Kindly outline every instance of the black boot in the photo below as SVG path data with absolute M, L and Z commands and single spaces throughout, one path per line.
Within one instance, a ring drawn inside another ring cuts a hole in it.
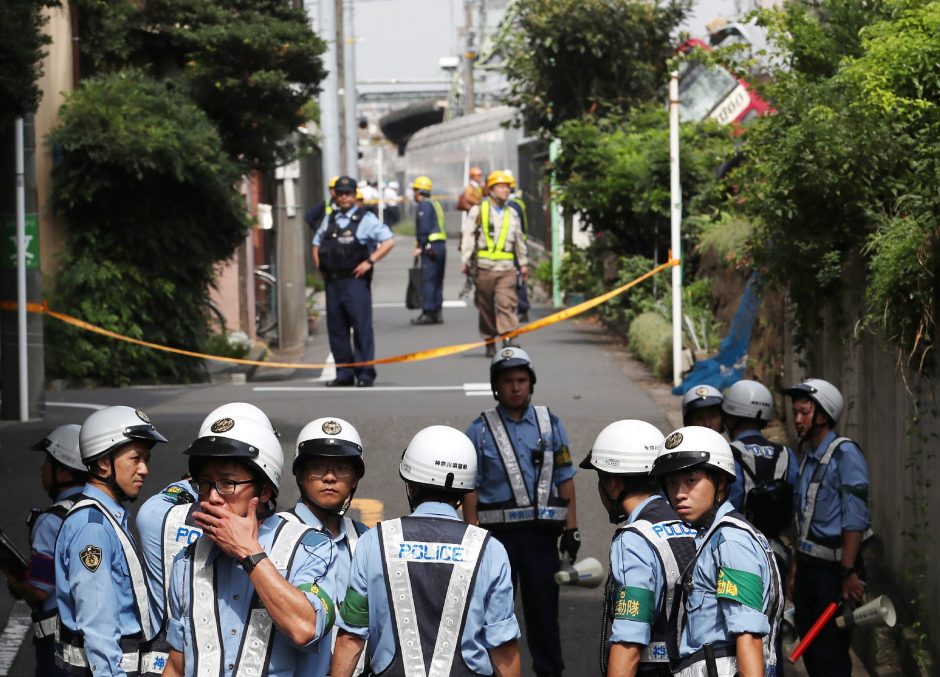
M 421 312 L 423 313 L 416 318 L 411 319 L 411 325 L 428 325 L 436 323 L 433 313 Z
M 444 323 L 443 319 L 442 312 L 441 310 L 437 310 L 434 314 L 434 320 L 436 324 L 442 324 Z

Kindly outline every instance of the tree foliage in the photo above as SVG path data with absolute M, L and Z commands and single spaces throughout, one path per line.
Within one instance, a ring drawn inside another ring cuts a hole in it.
M 840 299 L 846 267 L 860 258 L 867 272 L 866 305 L 859 314 L 921 365 L 936 341 L 935 299 L 940 291 L 936 250 L 940 243 L 940 148 L 936 141 L 940 132 L 940 5 L 937 0 L 886 0 L 874 4 L 857 0 L 826 0 L 816 18 L 793 6 L 783 13 L 767 15 L 791 67 L 777 72 L 769 91 L 779 112 L 759 122 L 748 134 L 747 161 L 735 177 L 745 210 L 760 220 L 754 251 L 773 279 L 786 286 L 793 303 L 799 337 L 804 343 L 818 331 L 824 301 Z
M 591 114 L 607 117 L 623 113 L 633 106 L 660 97 L 668 61 L 677 46 L 673 39 L 676 28 L 689 10 L 689 0 L 658 2 L 643 0 L 555 0 L 551 2 L 518 2 L 507 39 L 500 48 L 510 86 L 507 103 L 520 109 L 525 128 L 549 138 L 565 121 Z
M 65 215 L 70 242 L 54 298 L 57 308 L 117 332 L 159 343 L 185 347 L 200 346 L 208 333 L 200 310 L 214 277 L 214 263 L 227 257 L 243 239 L 248 225 L 243 203 L 232 186 L 239 177 L 238 166 L 224 153 L 219 135 L 208 116 L 182 94 L 133 70 L 86 79 L 60 111 L 60 120 L 50 140 L 62 149 L 63 160 L 54 170 L 54 205 Z M 76 330 L 60 327 L 52 331 L 53 372 L 63 376 L 93 378 L 116 385 L 139 380 L 190 380 L 198 376 L 197 363 L 92 336 L 76 334 Z
M 14 118 L 34 112 L 39 103 L 41 93 L 36 82 L 41 73 L 41 63 L 45 47 L 51 39 L 41 31 L 46 22 L 45 9 L 59 5 L 58 0 L 0 0 L 0 124 L 5 130 Z

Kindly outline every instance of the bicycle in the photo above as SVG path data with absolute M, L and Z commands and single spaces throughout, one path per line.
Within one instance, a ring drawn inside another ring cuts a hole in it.
M 277 277 L 269 271 L 270 266 L 263 265 L 254 268 L 255 304 L 255 325 L 256 335 L 260 337 L 268 334 L 276 330 L 278 322 L 277 307 Z

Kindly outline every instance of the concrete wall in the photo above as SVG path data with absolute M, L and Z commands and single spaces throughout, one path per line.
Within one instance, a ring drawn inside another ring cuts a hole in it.
M 934 656 L 940 656 L 940 541 L 935 535 L 940 524 L 940 459 L 937 454 L 940 425 L 937 409 L 940 388 L 936 382 L 921 378 L 903 366 L 905 360 L 878 338 L 857 328 L 853 323 L 831 310 L 826 313 L 825 330 L 812 347 L 812 354 L 803 356 L 807 364 L 801 368 L 792 341 L 788 340 L 785 352 L 785 381 L 793 384 L 805 376 L 817 376 L 835 383 L 845 396 L 846 410 L 838 430 L 859 442 L 867 461 L 871 480 L 870 501 L 874 531 L 882 546 L 874 548 L 873 556 L 881 559 L 893 585 L 903 592 L 900 602 L 920 597 L 918 619 L 928 635 L 925 644 Z M 856 290 L 864 290 L 861 274 L 856 274 L 844 301 L 844 308 L 863 308 Z M 902 614 L 901 621 L 911 620 Z

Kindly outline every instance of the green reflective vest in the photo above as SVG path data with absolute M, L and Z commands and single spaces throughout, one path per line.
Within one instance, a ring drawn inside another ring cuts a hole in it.
M 446 241 L 446 233 L 444 224 L 445 222 L 443 209 L 438 201 L 434 200 L 428 200 L 433 207 L 436 213 L 439 228 L 439 232 L 429 234 L 428 239 L 429 242 L 442 241 Z
M 481 223 L 487 249 L 478 250 L 477 255 L 479 259 L 495 260 L 514 260 L 515 256 L 514 252 L 504 251 L 511 223 L 510 210 L 508 203 L 503 210 L 503 217 L 501 231 L 497 242 L 495 242 L 491 233 L 489 219 L 490 204 L 488 200 L 481 203 Z

